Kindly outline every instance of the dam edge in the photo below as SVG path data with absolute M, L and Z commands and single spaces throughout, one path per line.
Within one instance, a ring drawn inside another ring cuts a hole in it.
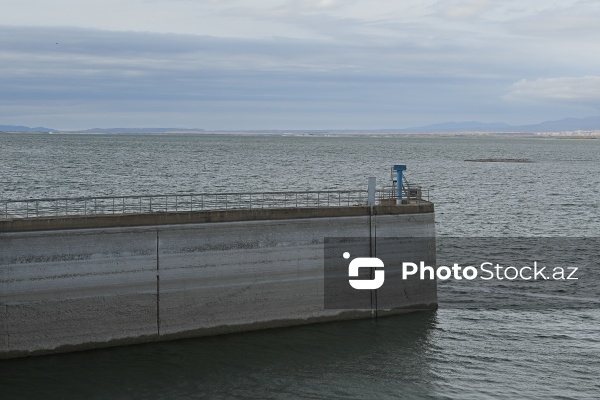
M 7 250 L 0 260 L 3 293 L 0 297 L 0 315 L 4 321 L 0 328 L 0 359 L 220 334 L 321 322 L 372 317 L 374 310 L 322 310 L 322 239 L 327 236 L 357 236 L 384 237 L 435 236 L 434 203 L 419 201 L 413 204 L 364 206 L 202 211 L 191 212 L 30 218 L 0 221 L 0 244 Z M 412 284 L 415 295 L 395 310 L 375 310 L 380 316 L 437 308 L 436 282 Z M 435 249 L 423 249 L 428 259 L 435 258 Z M 266 287 L 265 275 L 274 287 Z

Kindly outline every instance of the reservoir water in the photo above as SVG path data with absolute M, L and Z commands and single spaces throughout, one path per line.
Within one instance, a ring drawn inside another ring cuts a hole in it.
M 466 307 L 457 305 L 463 293 L 450 281 L 439 283 L 440 307 L 437 311 L 370 320 L 340 322 L 59 355 L 0 361 L 0 399 L 78 399 L 315 398 L 361 398 L 460 399 L 505 398 L 600 399 L 600 312 L 593 297 L 582 307 L 517 307 L 487 302 Z M 0 199 L 175 193 L 326 190 L 366 188 L 368 176 L 376 176 L 379 185 L 388 184 L 391 164 L 407 164 L 407 179 L 428 189 L 436 208 L 436 232 L 439 237 L 494 237 L 507 239 L 523 237 L 592 238 L 600 237 L 600 140 L 581 140 L 462 137 L 298 136 L 217 135 L 179 136 L 152 135 L 0 135 Z M 508 298 L 524 296 L 520 286 L 501 287 Z M 525 163 L 464 161 L 490 158 L 530 160 Z

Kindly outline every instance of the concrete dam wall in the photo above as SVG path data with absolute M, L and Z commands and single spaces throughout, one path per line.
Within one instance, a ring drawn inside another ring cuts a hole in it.
M 296 216 L 279 210 L 239 213 L 233 218 L 217 214 L 191 217 L 193 223 L 170 223 L 183 217 L 162 218 L 160 223 L 150 218 L 144 226 L 115 226 L 118 219 L 75 221 L 76 229 L 52 230 L 49 221 L 23 222 L 23 226 L 12 229 L 7 220 L 0 231 L 0 358 L 6 358 L 216 334 L 352 318 L 371 317 L 376 309 L 324 309 L 324 284 L 323 249 L 325 237 L 370 237 L 374 242 L 385 237 L 435 236 L 433 204 L 427 203 L 416 208 L 376 206 L 372 215 L 369 207 L 343 207 L 326 210 L 304 210 Z M 436 281 L 395 281 L 404 294 L 401 306 L 381 311 L 381 315 L 437 307 Z M 425 259 L 435 261 L 435 246 L 415 249 Z M 34 230 L 28 230 L 26 224 L 32 224 Z

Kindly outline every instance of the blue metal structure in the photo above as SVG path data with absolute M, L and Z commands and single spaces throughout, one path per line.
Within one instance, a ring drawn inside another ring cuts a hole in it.
M 393 169 L 396 173 L 397 177 L 397 204 L 401 204 L 402 198 L 402 192 L 403 172 L 407 169 L 406 165 L 395 165 L 394 164 Z

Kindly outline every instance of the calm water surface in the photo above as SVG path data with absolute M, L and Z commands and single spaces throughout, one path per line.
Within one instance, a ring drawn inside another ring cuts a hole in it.
M 374 320 L 341 322 L 325 324 L 0 362 L 0 399 L 51 398 L 79 399 L 314 398 L 371 398 L 460 399 L 511 398 L 600 399 L 600 313 L 596 307 L 569 309 L 453 308 L 454 292 L 450 284 L 440 283 L 440 310 Z M 239 136 L 149 136 L 0 135 L 0 199 L 201 192 L 278 191 L 366 188 L 367 176 L 377 176 L 379 185 L 388 184 L 391 164 L 408 164 L 408 179 L 429 189 L 436 208 L 437 236 L 539 236 L 600 237 L 600 140 L 461 138 Z M 476 158 L 527 158 L 534 163 L 476 163 L 463 161 Z

